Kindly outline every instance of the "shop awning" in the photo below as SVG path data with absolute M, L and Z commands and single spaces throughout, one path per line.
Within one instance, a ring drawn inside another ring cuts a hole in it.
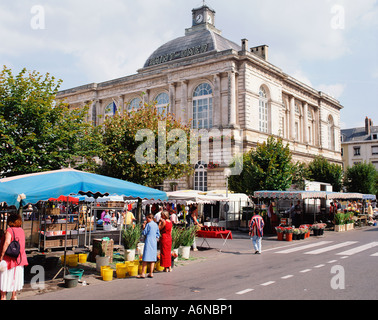
M 285 200 L 283 199 L 292 200 L 315 199 L 325 199 L 326 197 L 326 192 L 322 191 L 258 191 L 254 192 L 254 197 L 258 198 L 275 199 L 280 199 Z
M 123 196 L 128 199 L 151 199 L 168 200 L 167 195 L 165 192 L 126 181 L 109 177 L 71 169 L 60 170 L 36 173 L 0 179 L 0 202 L 6 202 L 9 206 L 13 205 L 17 207 L 31 203 L 33 204 L 39 201 L 45 201 L 51 198 L 57 198 L 61 196 L 66 196 L 79 194 L 97 197 L 107 195 L 116 195 Z
M 229 201 L 229 197 L 228 199 L 224 194 L 214 194 L 216 193 L 211 194 L 205 191 L 188 190 L 184 190 L 182 191 L 168 192 L 167 194 L 169 202 L 170 201 L 174 201 L 179 204 L 192 204 L 196 203 L 209 204 L 215 203 L 218 201 Z
M 354 200 L 371 199 L 375 199 L 375 195 L 364 195 L 360 193 L 348 193 L 340 192 L 318 191 L 257 191 L 253 194 L 256 198 L 277 199 L 297 200 L 312 199 L 340 200 Z

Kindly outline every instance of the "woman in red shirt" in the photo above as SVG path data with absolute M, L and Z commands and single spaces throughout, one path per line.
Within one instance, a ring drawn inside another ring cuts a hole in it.
M 12 292 L 11 300 L 17 300 L 17 291 L 22 290 L 24 283 L 24 266 L 28 265 L 25 249 L 25 233 L 21 226 L 22 224 L 22 218 L 17 214 L 11 214 L 7 220 L 9 226 L 5 234 L 1 240 L 0 261 L 4 260 L 7 264 L 7 270 L 0 272 L 0 282 L 1 300 L 6 300 L 6 292 Z M 5 253 L 10 243 L 16 239 L 20 245 L 20 255 L 16 258 L 9 257 Z

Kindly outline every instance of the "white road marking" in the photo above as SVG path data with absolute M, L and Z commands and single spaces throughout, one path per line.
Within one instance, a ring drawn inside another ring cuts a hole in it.
M 327 244 L 332 243 L 332 241 L 323 241 L 319 242 L 313 243 L 306 245 L 300 246 L 292 248 L 277 252 L 277 253 L 284 254 L 290 253 L 294 252 L 311 248 Z
M 373 242 L 366 244 L 349 250 L 336 254 L 339 255 L 348 256 L 367 250 L 373 248 L 377 246 L 378 246 L 378 242 Z
M 252 291 L 254 291 L 254 289 L 245 289 L 245 290 L 237 292 L 236 294 L 238 295 L 242 295 Z
M 326 263 L 331 264 L 332 264 L 338 261 L 339 260 L 332 260 Z
M 325 264 L 321 264 L 319 265 L 313 267 L 315 268 L 320 268 L 325 266 Z
M 357 241 L 346 241 L 348 242 L 343 242 L 338 244 L 315 250 L 307 252 L 304 253 L 307 254 L 314 255 L 319 254 L 330 251 L 343 247 L 351 245 L 357 243 Z
M 288 279 L 294 277 L 293 275 L 289 275 L 281 277 L 281 279 L 285 279 L 283 280 Z
M 311 269 L 307 269 L 300 271 L 300 273 L 306 273 L 311 271 Z
M 261 286 L 268 286 L 275 283 L 275 281 L 271 281 L 261 284 Z

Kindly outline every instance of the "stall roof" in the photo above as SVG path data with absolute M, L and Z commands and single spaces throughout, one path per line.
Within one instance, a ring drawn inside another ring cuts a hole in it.
M 339 192 L 317 191 L 256 191 L 253 195 L 257 198 L 285 199 L 293 200 L 314 199 L 340 200 L 346 200 L 350 199 L 352 200 L 357 199 L 355 200 L 362 199 L 375 199 L 375 195 L 364 195 L 360 193 L 347 193 Z
M 169 192 L 167 193 L 168 199 L 168 201 L 174 201 L 177 203 L 183 204 L 200 203 L 210 204 L 219 201 L 229 201 L 229 198 L 222 194 L 210 194 L 210 192 L 203 191 L 189 190 L 181 190 L 183 191 L 179 191 Z
M 256 191 L 253 195 L 257 198 L 261 198 L 282 199 L 296 200 L 311 199 L 325 199 L 326 197 L 326 192 L 322 191 Z
M 17 207 L 31 203 L 48 200 L 50 198 L 57 198 L 62 195 L 67 196 L 74 194 L 90 195 L 97 197 L 112 194 L 123 196 L 129 199 L 154 199 L 167 200 L 167 195 L 165 192 L 122 180 L 77 170 L 69 168 L 60 170 L 43 172 L 0 179 L 0 202 L 6 202 L 9 206 L 13 205 Z

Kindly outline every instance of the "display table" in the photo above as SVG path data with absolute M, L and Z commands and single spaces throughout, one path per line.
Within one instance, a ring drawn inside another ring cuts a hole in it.
M 224 241 L 222 246 L 223 248 L 228 239 L 232 239 L 232 232 L 229 230 L 225 230 L 224 228 L 218 227 L 204 227 L 197 231 L 197 237 L 203 238 L 203 241 L 200 247 L 205 241 L 210 249 L 210 246 L 206 239 L 210 238 L 214 238 L 223 239 Z

